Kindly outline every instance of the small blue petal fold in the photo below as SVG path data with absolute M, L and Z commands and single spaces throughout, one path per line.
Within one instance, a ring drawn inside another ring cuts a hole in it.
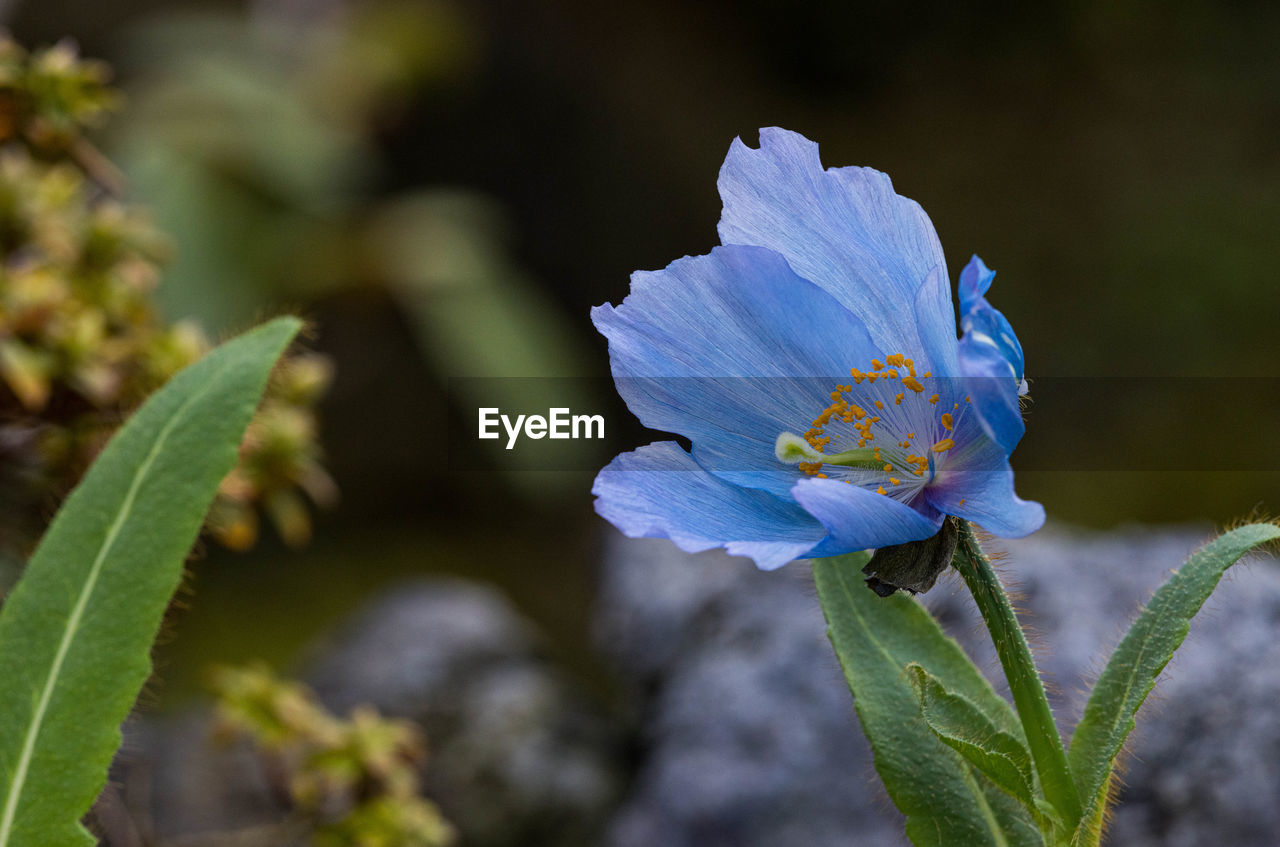
M 991 307 L 984 296 L 996 275 L 975 255 L 960 274 L 959 291 L 962 337 L 959 344 L 960 371 L 968 382 L 968 389 L 988 435 L 1009 454 L 1026 432 L 1019 404 L 1019 396 L 1024 384 L 1024 356 L 1022 348 L 1011 326 L 1003 314 Z
M 823 168 L 816 144 L 791 131 L 763 129 L 758 150 L 735 140 L 720 172 L 719 186 L 724 205 L 719 230 L 723 245 L 702 256 L 682 258 L 661 271 L 634 273 L 630 293 L 621 304 L 595 307 L 591 318 L 608 341 L 611 367 L 619 393 L 647 427 L 688 437 L 692 451 L 666 440 L 619 456 L 598 475 L 593 491 L 598 512 L 630 537 L 667 537 L 687 552 L 721 547 L 771 570 L 794 558 L 825 556 L 929 538 L 948 514 L 966 518 L 1001 536 L 1022 536 L 1044 524 L 1044 509 L 1016 495 L 1008 456 L 1025 431 L 1018 403 L 1026 366 L 1021 345 L 1005 317 L 985 300 L 994 275 L 975 255 L 959 276 L 961 336 L 958 340 L 945 262 L 933 225 L 918 204 L 895 193 L 887 176 L 867 168 Z

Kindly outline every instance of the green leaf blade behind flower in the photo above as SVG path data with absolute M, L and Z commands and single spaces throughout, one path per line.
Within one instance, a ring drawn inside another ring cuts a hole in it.
M 221 480 L 235 466 L 239 444 L 275 362 L 301 326 L 298 320 L 283 317 L 227 343 L 181 373 L 148 400 L 113 438 L 61 508 L 0 613 L 0 847 L 35 845 L 90 845 L 96 842 L 78 823 L 105 783 L 107 767 L 121 740 L 119 728 L 151 670 L 149 650 L 168 603 L 181 578 L 183 564 Z
M 995 784 L 1027 806 L 1030 811 L 1034 806 L 1034 792 L 1030 753 L 1025 744 L 1013 736 L 996 728 L 976 706 L 966 698 L 945 688 L 939 680 L 918 664 L 911 664 L 907 669 L 921 705 L 923 717 L 932 732 L 945 744 L 955 750 Z
M 854 697 L 855 710 L 874 753 L 875 765 L 893 801 L 907 817 L 907 833 L 915 845 L 1040 845 L 1043 841 L 1029 815 L 1014 800 L 972 768 L 960 754 L 943 743 L 927 724 L 907 667 L 914 664 L 923 668 L 948 690 L 963 696 L 984 718 L 984 723 L 1026 746 L 1021 726 L 1011 707 L 993 689 L 954 641 L 945 635 L 928 612 L 904 593 L 881 599 L 865 586 L 861 569 L 870 558 L 863 552 L 813 562 L 815 580 L 832 642 Z
M 1083 716 L 1074 733 L 1068 759 L 1081 797 L 1088 798 L 1083 822 L 1072 844 L 1096 845 L 1103 817 L 1101 806 L 1105 804 L 1114 763 L 1135 723 L 1136 714 L 1161 672 L 1188 633 L 1191 620 L 1216 587 L 1225 571 L 1256 547 L 1280 539 L 1280 526 L 1258 522 L 1227 532 L 1198 551 L 1157 590 L 1116 649 L 1094 687 Z

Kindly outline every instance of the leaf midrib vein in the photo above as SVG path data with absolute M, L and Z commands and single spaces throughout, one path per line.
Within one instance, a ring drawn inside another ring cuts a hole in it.
M 0 847 L 8 844 L 30 764 L 34 756 L 36 743 L 64 661 L 77 632 L 102 568 L 131 512 L 141 486 L 168 439 L 193 405 L 211 391 L 229 365 L 223 365 L 206 380 L 203 386 L 181 403 L 161 429 L 143 461 L 139 466 L 118 512 L 107 532 L 67 623 L 28 729 L 0 821 Z

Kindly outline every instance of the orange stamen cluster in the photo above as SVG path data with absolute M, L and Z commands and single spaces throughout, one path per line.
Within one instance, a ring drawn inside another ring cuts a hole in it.
M 898 353 L 871 360 L 872 369 L 868 371 L 850 368 L 853 385 L 839 385 L 829 394 L 830 402 L 812 421 L 803 438 L 816 453 L 823 453 L 837 435 L 826 435 L 829 425 L 839 422 L 851 425 L 857 435 L 857 447 L 864 448 L 877 437 L 873 427 L 883 420 L 872 411 L 884 411 L 886 402 L 871 396 L 859 398 L 861 405 L 848 396 L 856 385 L 872 385 L 878 380 L 899 380 L 906 391 L 892 394 L 894 406 L 902 406 L 910 391 L 935 406 L 942 401 L 939 392 L 924 398 L 925 384 L 920 380 L 931 378 L 932 373 L 927 371 L 918 377 L 912 360 Z M 919 454 L 906 452 L 904 459 L 898 449 L 910 451 L 917 433 L 909 431 L 904 438 L 888 448 L 891 454 L 882 456 L 880 446 L 874 448 L 874 459 L 890 485 L 899 486 L 906 473 L 920 479 L 931 469 L 931 455 L 940 455 L 953 448 L 955 443 L 952 437 L 942 438 Z M 951 433 L 955 430 L 957 416 L 949 411 L 939 415 L 938 425 L 930 431 L 937 433 Z M 826 479 L 823 461 L 798 462 L 799 469 L 807 475 Z M 878 493 L 886 494 L 887 490 L 883 484 L 877 488 Z M 960 410 L 960 403 L 954 403 L 953 411 Z M 849 484 L 854 484 L 854 479 L 844 479 Z

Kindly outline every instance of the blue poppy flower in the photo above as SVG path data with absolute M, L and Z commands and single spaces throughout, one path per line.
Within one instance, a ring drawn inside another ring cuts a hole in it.
M 691 452 L 668 440 L 617 456 L 595 480 L 596 511 L 630 537 L 666 537 L 688 552 L 721 547 L 769 569 L 793 560 L 910 542 L 934 536 L 947 514 L 966 518 L 1001 536 L 1028 535 L 1044 523 L 1043 507 L 1016 497 L 1008 456 L 1023 434 L 1018 394 L 1025 389 L 1023 351 L 1008 321 L 984 299 L 994 275 L 975 255 L 959 276 L 962 338 L 958 340 L 945 260 L 932 224 L 917 203 L 896 194 L 887 175 L 868 168 L 822 168 L 816 144 L 794 132 L 763 128 L 758 150 L 735 140 L 719 173 L 721 246 L 702 256 L 682 258 L 660 271 L 635 273 L 624 303 L 593 308 L 593 323 L 608 340 L 612 372 L 620 394 L 645 426 L 689 438 Z

